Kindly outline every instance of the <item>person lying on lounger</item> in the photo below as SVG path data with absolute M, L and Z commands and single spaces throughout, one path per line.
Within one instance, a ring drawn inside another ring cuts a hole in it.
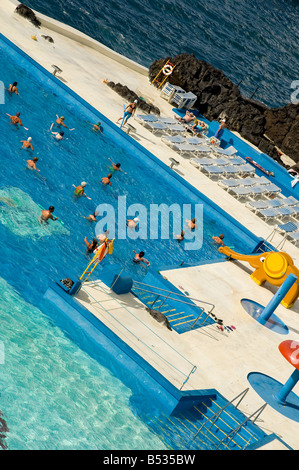
M 195 115 L 187 110 L 185 116 L 182 118 L 175 115 L 174 114 L 174 118 L 178 120 L 180 122 L 187 124 L 191 123 L 195 118 Z
M 200 133 L 208 128 L 207 124 L 202 121 L 195 119 L 194 124 L 191 126 L 187 128 L 187 132 L 189 132 L 193 134 L 200 134 Z

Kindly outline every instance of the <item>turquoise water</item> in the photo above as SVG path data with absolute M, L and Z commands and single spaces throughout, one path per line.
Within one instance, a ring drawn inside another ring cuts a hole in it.
M 240 88 L 243 94 L 249 97 L 259 87 L 255 97 L 273 108 L 290 103 L 291 82 L 297 79 L 299 53 L 298 49 L 299 35 L 298 24 L 299 4 L 297 0 L 253 0 L 249 1 L 231 0 L 195 0 L 188 2 L 181 0 L 138 0 L 115 0 L 108 2 L 101 0 L 71 0 L 66 3 L 59 0 L 26 0 L 26 4 L 38 11 L 72 26 L 80 30 L 118 52 L 148 67 L 154 60 L 186 52 L 190 53 L 220 69 L 237 85 L 241 80 Z
M 91 123 L 98 121 L 98 117 L 65 94 L 61 98 L 61 90 L 38 70 L 28 66 L 26 60 L 0 42 L 0 58 L 6 65 L 0 78 L 7 85 L 18 79 L 20 96 L 6 96 L 5 104 L 1 105 L 0 130 L 4 137 L 1 146 L 0 227 L 1 264 L 0 337 L 5 346 L 5 364 L 0 366 L 0 409 L 5 413 L 10 431 L 8 439 L 9 448 L 20 449 L 82 449 L 145 449 L 164 448 L 164 444 L 137 419 L 129 402 L 132 392 L 121 384 L 107 369 L 84 353 L 47 318 L 48 308 L 40 301 L 50 281 L 79 275 L 86 267 L 88 260 L 85 251 L 84 237 L 94 237 L 94 226 L 81 217 L 92 213 L 100 202 L 105 202 L 117 207 L 117 196 L 126 195 L 129 203 L 177 203 L 181 205 L 190 201 L 163 178 L 160 171 L 159 185 L 152 185 L 156 177 L 155 168 L 138 155 L 114 143 L 112 130 L 104 126 L 104 136 L 96 135 L 91 129 Z M 116 240 L 113 256 L 105 258 L 105 263 L 121 263 L 136 276 L 143 276 L 132 262 L 132 249 L 143 249 L 152 263 L 153 272 L 163 264 L 174 266 L 181 262 L 198 262 L 222 257 L 211 241 L 211 235 L 222 230 L 225 219 L 217 218 L 209 206 L 204 206 L 204 243 L 201 250 L 187 253 L 173 240 Z M 72 132 L 65 130 L 66 139 L 58 143 L 53 138 L 49 129 L 56 115 L 65 115 L 67 125 L 76 129 Z M 126 174 L 113 175 L 113 188 L 103 187 L 99 180 L 108 173 L 108 157 L 121 162 Z M 33 139 L 34 155 L 38 156 L 39 174 L 26 169 L 26 160 L 32 156 L 30 151 L 22 150 L 19 142 L 30 135 Z M 55 206 L 55 214 L 62 219 L 64 224 L 57 222 L 41 225 L 38 219 L 42 207 Z M 227 240 L 241 251 L 247 250 L 241 232 L 228 224 Z M 83 180 L 87 181 L 86 193 L 93 199 L 74 200 L 72 184 L 78 184 Z M 28 131 L 10 126 L 7 113 L 12 114 L 21 111 L 21 118 Z
M 132 392 L 126 387 L 111 373 L 79 348 L 38 309 L 25 302 L 16 291 L 0 278 L 1 295 L 0 300 L 0 341 L 4 342 L 5 359 L 4 364 L 0 364 L 0 408 L 5 414 L 9 430 L 6 441 L 10 450 L 43 450 L 56 449 L 76 450 L 135 449 L 164 449 L 164 444 L 133 414 L 129 401 Z

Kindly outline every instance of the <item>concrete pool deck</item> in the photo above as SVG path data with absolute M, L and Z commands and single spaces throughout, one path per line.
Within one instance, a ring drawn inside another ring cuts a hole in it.
M 266 305 L 274 294 L 269 287 L 258 287 L 249 277 L 248 264 L 226 262 L 162 272 L 174 286 L 184 286 L 191 296 L 213 302 L 216 306 L 216 313 L 226 324 L 235 326 L 236 330 L 230 333 L 220 332 L 214 324 L 180 335 L 156 323 L 144 310 L 141 303 L 129 294 L 125 299 L 118 296 L 117 302 L 125 304 L 129 311 L 141 316 L 159 336 L 197 367 L 197 371 L 191 375 L 185 389 L 215 388 L 229 400 L 248 387 L 247 374 L 253 371 L 265 373 L 284 383 L 291 373 L 291 367 L 279 353 L 278 344 L 285 339 L 297 339 L 299 330 L 298 303 L 289 311 L 279 306 L 276 313 L 289 326 L 289 334 L 282 337 L 261 326 L 241 308 L 240 299 L 246 297 Z M 47 27 L 36 28 L 27 20 L 14 13 L 18 1 L 2 0 L 1 33 L 51 73 L 53 63 L 63 70 L 62 76 L 64 83 L 114 123 L 123 113 L 123 99 L 100 80 L 104 78 L 126 85 L 161 109 L 161 116 L 173 116 L 172 106 L 161 98 L 157 89 L 150 85 L 145 69 L 106 50 L 101 51 L 77 41 L 82 36 L 66 26 L 62 30 L 57 21 L 47 19 Z M 135 120 L 129 121 L 137 130 L 133 136 L 138 142 L 167 165 L 172 156 L 181 163 L 177 171 L 182 177 L 223 209 L 253 233 L 266 239 L 273 229 L 247 209 L 243 203 L 239 202 L 198 170 L 185 158 L 181 157 Z M 269 433 L 274 432 L 295 449 L 299 448 L 298 436 L 299 424 L 281 415 L 268 406 L 263 412 L 259 425 Z M 149 355 L 147 348 L 129 338 L 123 327 L 102 314 L 100 319 L 125 339 L 131 347 L 139 352 L 173 383 L 178 387 L 179 377 Z M 242 403 L 242 410 L 250 415 L 265 402 L 251 389 Z M 125 325 L 142 338 L 146 336 L 145 331 L 131 321 L 128 313 Z M 298 264 L 299 249 L 287 241 L 284 248 Z M 156 346 L 168 358 L 171 349 L 160 341 Z M 85 306 L 92 302 L 81 293 L 78 298 Z M 50 35 L 56 41 L 52 44 L 41 38 L 41 34 Z M 274 442 L 266 448 L 282 448 L 281 442 Z M 92 292 L 101 303 L 103 293 Z M 26 92 L 26 84 L 18 83 L 22 93 Z M 31 35 L 36 35 L 37 41 L 31 40 Z M 188 366 L 181 361 L 180 367 Z M 299 394 L 298 384 L 294 390 Z M 276 235 L 277 242 L 282 239 Z M 42 21 L 44 15 L 38 15 Z

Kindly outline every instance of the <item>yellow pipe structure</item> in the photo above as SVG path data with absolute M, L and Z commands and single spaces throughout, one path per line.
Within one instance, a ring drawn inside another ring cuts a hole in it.
M 229 258 L 248 262 L 255 270 L 250 276 L 255 283 L 261 286 L 267 281 L 272 285 L 277 286 L 281 286 L 290 273 L 294 274 L 297 278 L 297 280 L 286 294 L 281 303 L 286 308 L 291 308 L 296 301 L 299 295 L 299 284 L 298 286 L 299 270 L 295 265 L 291 256 L 284 252 L 266 252 L 259 254 L 252 254 L 246 255 L 235 252 L 226 246 L 218 248 L 218 251 L 229 257 Z

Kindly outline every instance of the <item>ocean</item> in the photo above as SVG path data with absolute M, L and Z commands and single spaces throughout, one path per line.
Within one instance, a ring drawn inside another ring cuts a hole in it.
M 195 0 L 188 2 L 181 0 L 124 0 L 95 0 L 71 0 L 67 2 L 60 0 L 25 0 L 25 4 L 33 9 L 67 24 L 83 32 L 114 50 L 147 67 L 156 59 L 187 52 L 223 71 L 234 83 L 238 84 L 243 95 L 249 98 L 255 91 L 254 98 L 271 107 L 280 107 L 290 103 L 293 90 L 290 85 L 298 79 L 299 39 L 298 19 L 299 5 L 298 0 L 253 0 L 249 1 L 227 0 Z

